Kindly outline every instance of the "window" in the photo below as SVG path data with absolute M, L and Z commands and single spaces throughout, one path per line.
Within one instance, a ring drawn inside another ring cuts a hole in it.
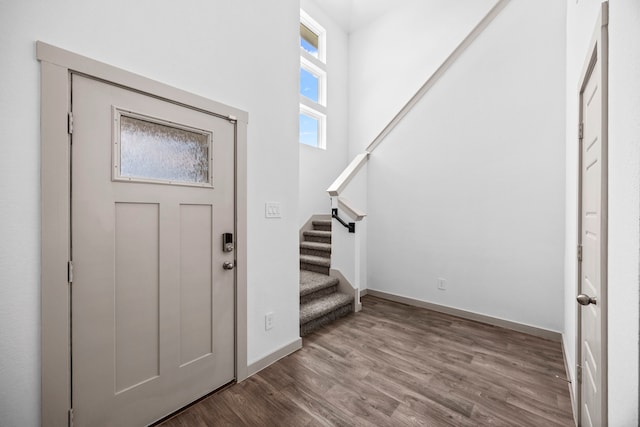
M 307 14 L 301 10 L 300 27 L 300 77 L 299 81 L 300 99 L 299 134 L 299 142 L 309 146 L 326 149 L 326 124 L 327 120 L 326 109 L 326 83 L 327 79 L 326 64 L 325 30 Z
M 113 179 L 119 181 L 158 182 L 168 184 L 191 185 L 212 187 L 212 157 L 213 132 L 193 128 L 113 107 L 114 120 L 114 132 Z

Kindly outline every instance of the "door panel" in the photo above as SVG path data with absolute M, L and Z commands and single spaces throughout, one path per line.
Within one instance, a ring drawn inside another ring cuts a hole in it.
M 213 334 L 211 318 L 213 314 L 211 309 L 212 291 L 210 286 L 212 275 L 211 251 L 213 246 L 211 229 L 213 221 L 212 205 L 180 205 L 181 252 L 180 259 L 181 287 L 180 286 L 181 316 L 180 320 L 181 332 L 181 354 L 180 361 L 182 366 L 195 361 L 213 352 Z
M 580 237 L 582 248 L 582 261 L 580 267 L 580 293 L 596 299 L 596 303 L 581 307 L 581 359 L 582 373 L 581 394 L 582 398 L 581 419 L 583 426 L 598 426 L 603 425 L 601 410 L 602 404 L 602 366 L 602 341 L 601 332 L 602 312 L 602 294 L 601 290 L 602 280 L 601 270 L 602 220 L 602 189 L 603 181 L 602 172 L 603 145 L 600 137 L 602 126 L 602 107 L 600 81 L 600 66 L 596 63 L 581 95 L 581 106 L 583 122 L 583 137 L 581 141 L 581 225 Z
M 72 106 L 74 117 L 72 140 L 72 253 L 74 268 L 72 291 L 72 401 L 76 425 L 143 425 L 155 421 L 234 379 L 234 315 L 235 270 L 222 270 L 223 261 L 234 261 L 234 253 L 222 253 L 220 235 L 234 231 L 234 123 L 159 99 L 84 77 L 72 75 Z M 136 146 L 126 171 L 120 172 L 122 143 Z M 155 136 L 149 139 L 149 128 Z
M 158 306 L 159 294 L 159 204 L 115 203 L 115 348 L 115 392 L 120 393 L 146 381 L 152 380 L 160 375 L 159 339 L 160 331 Z

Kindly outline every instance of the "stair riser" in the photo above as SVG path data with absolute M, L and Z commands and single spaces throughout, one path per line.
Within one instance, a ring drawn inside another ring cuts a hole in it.
M 319 231 L 331 231 L 331 225 L 318 224 L 314 223 L 313 225 L 313 229 Z
M 299 267 L 303 270 L 311 271 L 327 275 L 329 275 L 329 267 L 318 266 L 318 265 L 301 262 Z
M 331 253 L 326 251 L 317 250 L 305 248 L 300 248 L 300 254 L 303 255 L 309 255 L 322 257 L 326 258 L 330 258 L 331 257 Z
M 302 296 L 300 296 L 300 304 L 304 304 L 312 300 L 331 294 L 337 292 L 337 285 L 336 285 L 321 289 L 312 293 Z
M 310 242 L 315 242 L 322 243 L 331 244 L 331 237 L 305 235 L 303 240 Z
M 353 311 L 353 304 L 348 304 L 343 306 L 339 307 L 335 310 L 320 317 L 312 320 L 305 323 L 300 326 L 300 335 L 304 336 L 330 323 L 339 318 L 345 317 L 346 316 Z

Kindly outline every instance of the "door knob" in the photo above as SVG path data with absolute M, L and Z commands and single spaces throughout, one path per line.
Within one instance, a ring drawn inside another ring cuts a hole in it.
M 230 261 L 227 261 L 223 263 L 223 269 L 228 270 L 232 270 L 234 267 L 234 262 Z
M 592 304 L 596 305 L 596 298 L 594 297 L 588 297 L 590 296 L 583 294 L 581 294 L 576 297 L 578 303 L 584 306 L 586 306 L 590 304 Z

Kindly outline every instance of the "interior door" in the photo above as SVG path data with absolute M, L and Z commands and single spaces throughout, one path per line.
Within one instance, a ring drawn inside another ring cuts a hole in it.
M 234 233 L 234 124 L 228 120 L 94 79 L 72 75 L 72 249 L 73 269 L 72 292 L 72 405 L 75 424 L 85 426 L 139 426 L 155 421 L 234 379 L 234 294 L 234 251 L 223 251 L 222 233 Z
M 606 344 L 603 337 L 604 308 L 603 287 L 606 282 L 606 272 L 604 267 L 606 262 L 605 242 L 606 224 L 605 220 L 606 206 L 604 196 L 604 189 L 606 166 L 604 162 L 605 156 L 602 134 L 603 120 L 603 108 L 600 60 L 594 51 L 592 70 L 586 77 L 581 94 L 581 118 L 580 160 L 581 176 L 580 236 L 581 258 L 578 302 L 581 306 L 579 315 L 580 321 L 580 358 L 579 371 L 581 375 L 580 393 L 581 399 L 581 426 L 602 426 L 607 424 L 603 413 L 603 384 L 606 379 L 603 373 L 603 349 Z

